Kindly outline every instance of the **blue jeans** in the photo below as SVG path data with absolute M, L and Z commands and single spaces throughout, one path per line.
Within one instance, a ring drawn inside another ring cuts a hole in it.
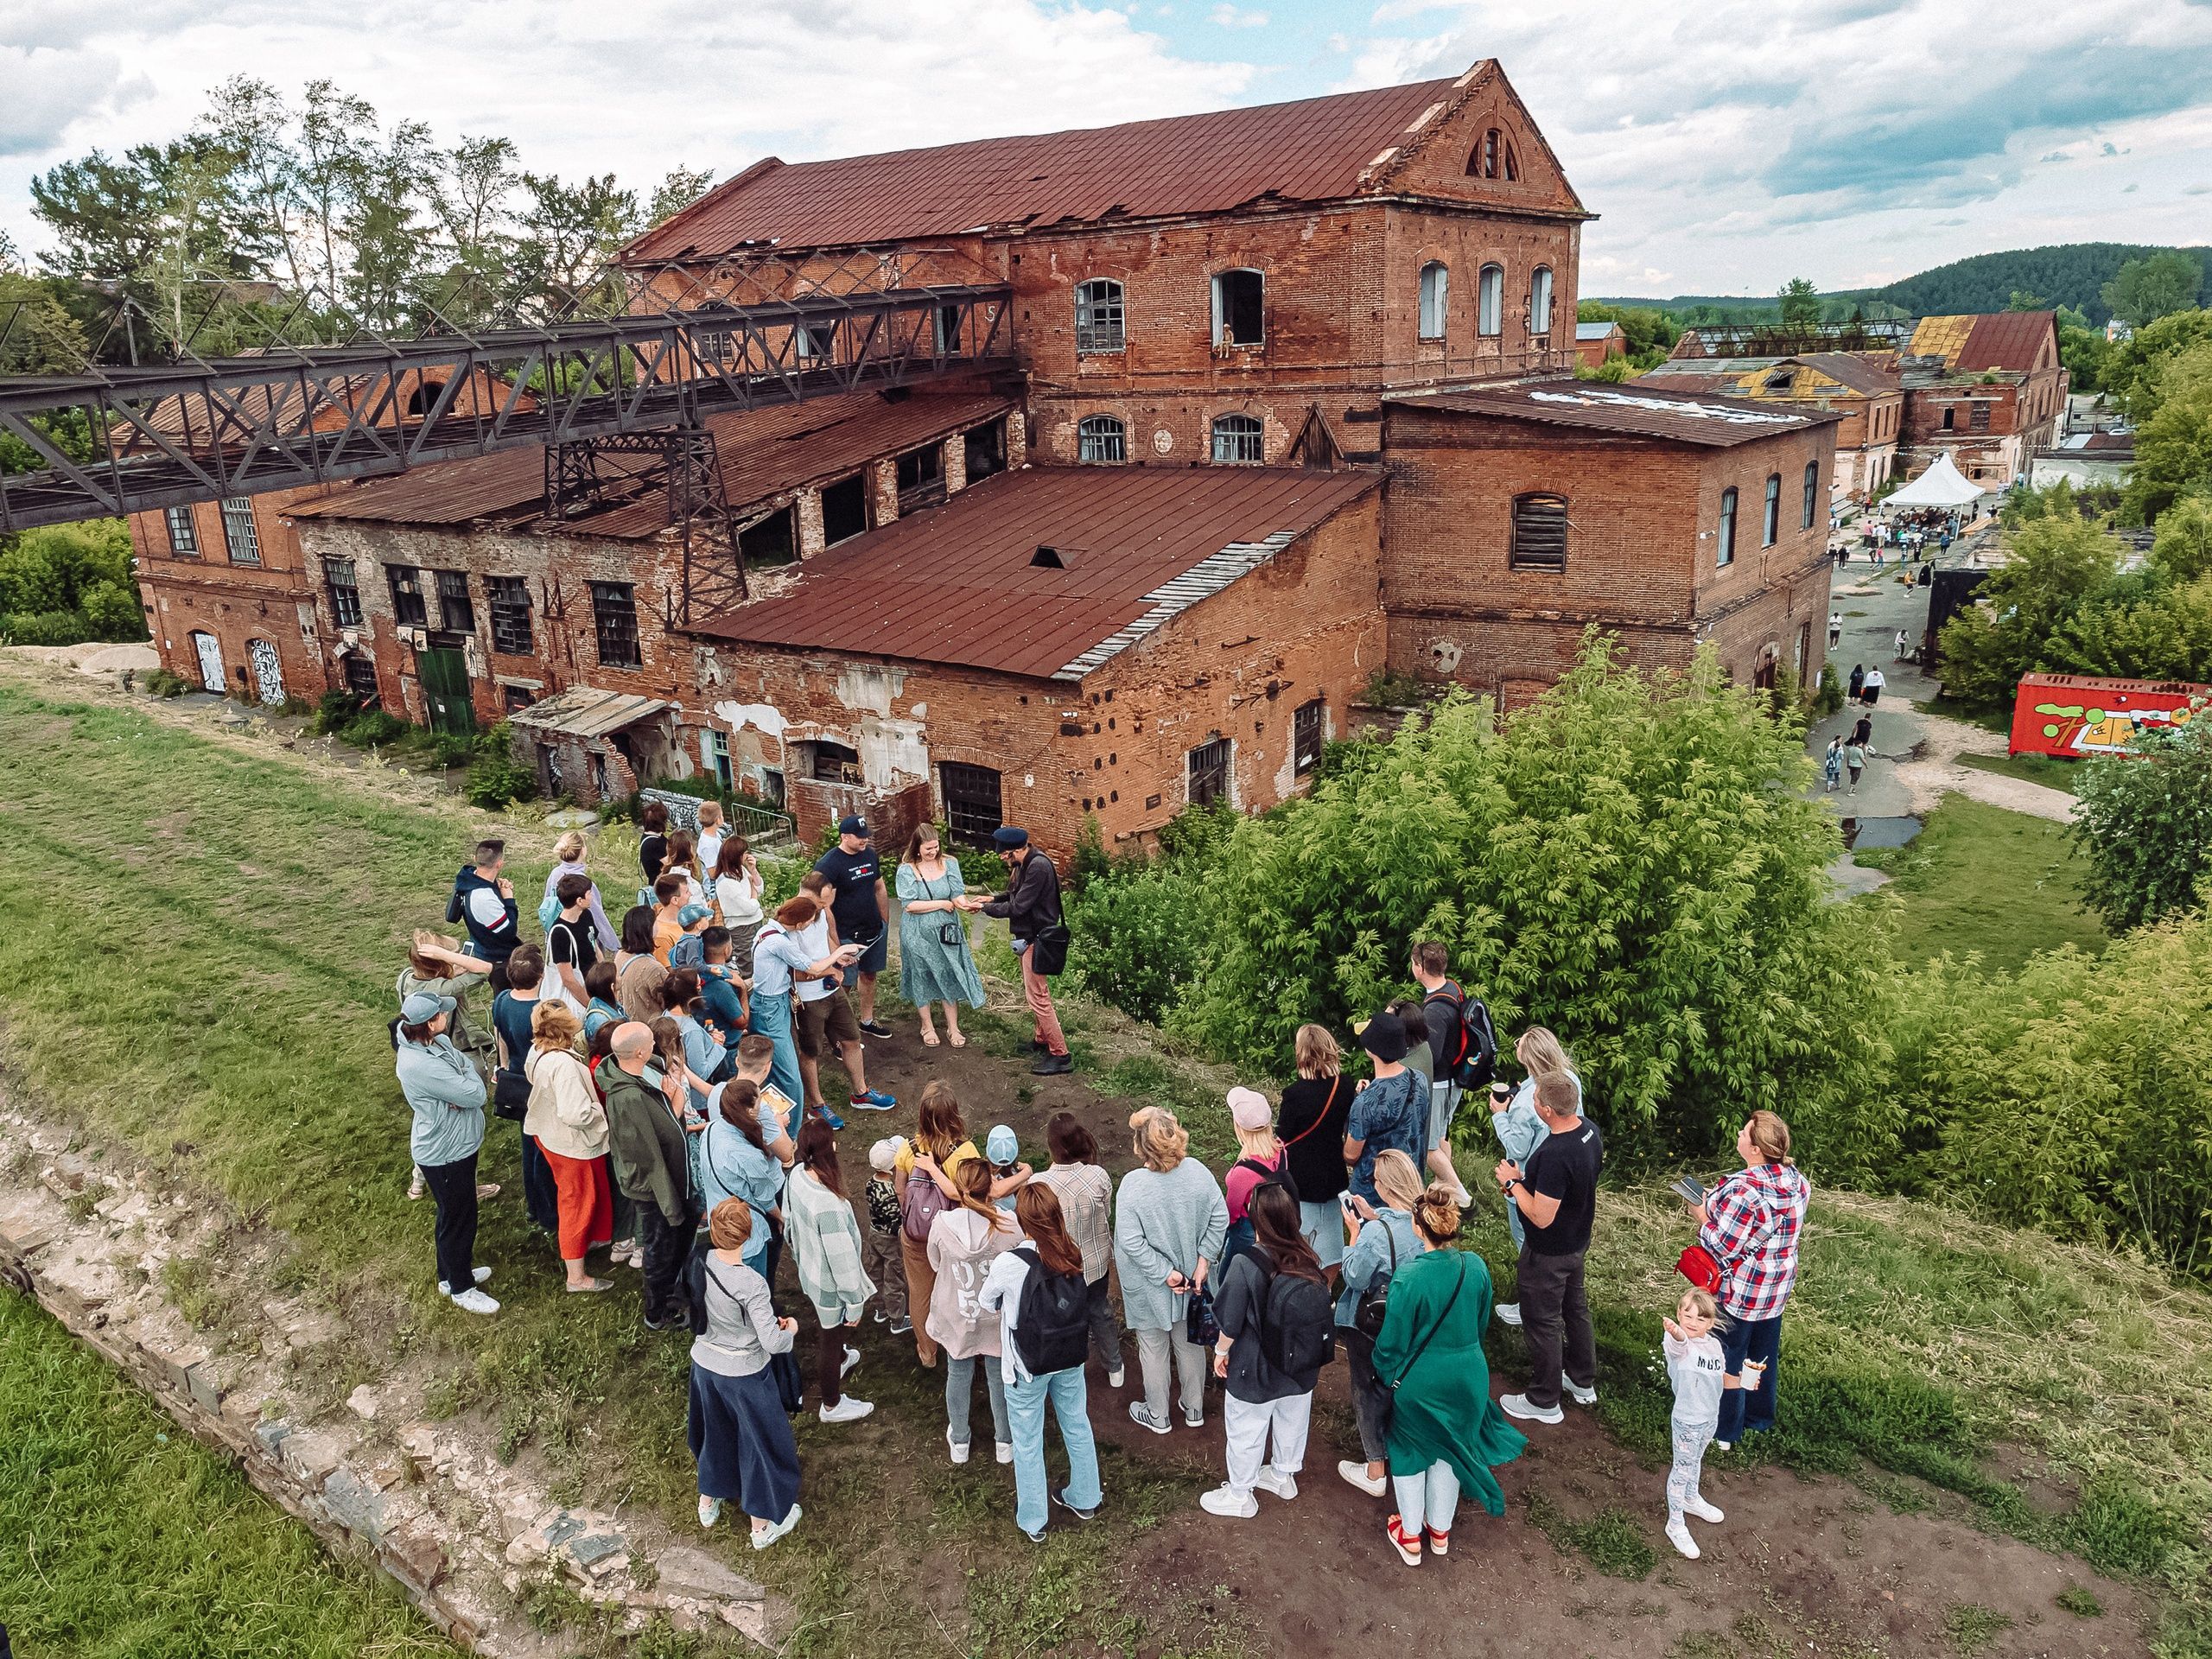
M 1773 1428 L 1778 1382 L 1777 1358 L 1783 1319 L 1779 1314 L 1770 1319 L 1752 1321 L 1725 1317 L 1720 1332 L 1726 1376 L 1737 1377 L 1745 1359 L 1763 1360 L 1767 1367 L 1757 1389 L 1727 1389 L 1722 1393 L 1716 1439 L 1733 1444 L 1745 1433 Z
M 1093 1435 L 1087 1414 L 1087 1391 L 1084 1369 L 1079 1365 L 1041 1376 L 1026 1376 L 1005 1390 L 1013 1439 L 1017 1491 L 1016 1522 L 1024 1532 L 1035 1533 L 1046 1528 L 1048 1515 L 1047 1474 L 1045 1455 L 1045 1417 L 1049 1399 L 1069 1456 L 1070 1475 L 1065 1491 L 1068 1502 L 1078 1509 L 1091 1509 L 1102 1501 L 1103 1494 Z
M 756 995 L 751 1003 L 750 1033 L 771 1039 L 775 1049 L 768 1082 L 794 1103 L 785 1129 L 794 1140 L 803 1120 L 804 1096 L 793 1033 L 791 1000 L 789 995 Z

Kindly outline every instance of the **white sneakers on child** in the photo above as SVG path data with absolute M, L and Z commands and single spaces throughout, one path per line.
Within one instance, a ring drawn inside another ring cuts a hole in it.
M 1700 1552 L 1697 1544 L 1689 1533 L 1685 1521 L 1677 1516 L 1669 1519 L 1665 1529 L 1666 1536 L 1681 1555 L 1691 1560 L 1700 1559 Z
M 1725 1521 L 1725 1513 L 1699 1496 L 1693 1496 L 1685 1505 L 1687 1514 L 1710 1523 L 1719 1523 Z
M 457 1308 L 474 1314 L 485 1315 L 493 1314 L 499 1311 L 501 1304 L 481 1291 L 472 1287 L 452 1296 L 451 1300 Z
M 840 1373 L 841 1379 L 849 1375 L 861 1363 L 861 1356 L 859 1351 L 848 1346 L 844 1351 Z

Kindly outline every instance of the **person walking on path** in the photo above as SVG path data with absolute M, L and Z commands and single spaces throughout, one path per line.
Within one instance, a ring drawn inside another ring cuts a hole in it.
M 558 1247 L 571 1294 L 611 1289 L 612 1281 L 594 1277 L 585 1268 L 588 1250 L 612 1242 L 613 1205 L 607 1164 L 607 1124 L 605 1111 L 575 1046 L 582 1025 L 567 1004 L 548 1000 L 535 1004 L 531 1018 L 532 1045 L 523 1066 L 531 1090 L 523 1130 L 539 1146 L 556 1185 Z
M 1572 1077 L 1554 1072 L 1537 1080 L 1535 1105 L 1548 1133 L 1523 1168 L 1508 1159 L 1496 1167 L 1501 1191 L 1523 1217 L 1524 1238 L 1519 1258 L 1520 1310 L 1529 1352 L 1530 1379 L 1524 1394 L 1506 1395 L 1499 1403 L 1510 1415 L 1554 1425 L 1562 1421 L 1561 1384 L 1579 1405 L 1596 1403 L 1597 1355 L 1584 1282 L 1585 1258 L 1591 1236 L 1597 1180 L 1602 1166 L 1602 1141 L 1595 1125 L 1580 1115 L 1580 1090 Z
M 1725 1513 L 1703 1499 L 1700 1488 L 1703 1453 L 1716 1435 L 1726 1365 L 1723 1346 L 1713 1333 L 1719 1312 L 1712 1294 L 1695 1285 L 1684 1290 L 1675 1318 L 1663 1320 L 1662 1350 L 1674 1395 L 1670 1422 L 1672 1462 L 1666 1486 L 1668 1516 L 1666 1535 L 1685 1558 L 1697 1560 L 1700 1552 L 1686 1523 L 1691 1515 L 1713 1524 L 1725 1521 Z
M 1714 1446 L 1726 1452 L 1745 1433 L 1772 1428 L 1778 1382 L 1778 1355 L 1783 1315 L 1797 1273 L 1799 1236 L 1809 1201 L 1809 1185 L 1793 1163 L 1788 1125 L 1777 1115 L 1764 1109 L 1752 1113 L 1738 1135 L 1737 1149 L 1745 1168 L 1719 1181 L 1694 1211 L 1700 1223 L 1699 1241 L 1719 1265 L 1721 1275 L 1718 1300 L 1729 1319 L 1722 1340 L 1727 1365 Z
M 1171 1357 L 1186 1427 L 1203 1427 L 1206 1355 L 1188 1336 L 1186 1319 L 1192 1297 L 1201 1295 L 1223 1253 L 1227 1228 L 1226 1202 L 1210 1170 L 1187 1154 L 1188 1135 L 1171 1112 L 1153 1106 L 1141 1109 L 1129 1119 L 1138 1166 L 1123 1176 L 1115 1216 L 1115 1261 L 1122 1292 L 1124 1322 L 1135 1336 L 1145 1395 L 1128 1407 L 1133 1420 L 1156 1434 L 1170 1433 L 1168 1390 Z
M 986 994 L 970 949 L 959 899 L 967 893 L 958 859 L 944 855 L 940 834 L 933 824 L 923 823 L 913 830 L 895 879 L 900 908 L 901 995 L 918 1009 L 923 1045 L 934 1047 L 941 1042 L 931 1020 L 931 1003 L 942 1004 L 946 1040 L 954 1047 L 965 1046 L 966 1039 L 958 1025 L 958 1004 L 963 1001 L 977 1009 L 985 1006 Z
M 1491 1281 L 1482 1257 L 1455 1249 L 1461 1214 L 1447 1185 L 1432 1183 L 1412 1213 L 1421 1253 L 1396 1271 L 1373 1357 L 1376 1372 L 1391 1394 L 1393 1409 L 1389 1437 L 1389 1465 L 1398 1509 L 1385 1522 L 1386 1537 L 1408 1566 L 1419 1567 L 1423 1554 L 1446 1555 L 1459 1497 L 1470 1493 L 1493 1517 L 1503 1514 L 1503 1496 L 1493 1470 L 1517 1458 L 1527 1444 L 1489 1395 L 1490 1375 L 1483 1347 L 1491 1304 Z
M 1098 1163 L 1095 1139 L 1073 1114 L 1063 1111 L 1048 1120 L 1046 1131 L 1050 1163 L 1029 1184 L 1048 1186 L 1058 1202 L 1062 1224 L 1082 1255 L 1090 1339 L 1110 1389 L 1120 1389 L 1125 1378 L 1119 1330 L 1110 1293 L 1113 1243 L 1110 1215 L 1113 1187 L 1110 1176 Z
M 1502 1084 L 1493 1084 L 1490 1094 L 1493 1130 L 1507 1160 L 1523 1167 L 1549 1132 L 1535 1106 L 1535 1088 L 1541 1077 L 1557 1072 L 1573 1082 L 1577 1115 L 1580 1112 L 1581 1084 L 1559 1039 L 1550 1029 L 1536 1026 L 1525 1031 L 1516 1043 L 1515 1054 L 1525 1074 L 1523 1083 L 1509 1093 Z M 1510 1236 L 1517 1257 L 1524 1241 L 1524 1224 L 1520 1210 L 1509 1201 L 1507 1208 Z M 1519 1325 L 1522 1319 L 1518 1304 L 1499 1303 L 1493 1311 L 1503 1324 Z
M 1294 1055 L 1298 1080 L 1285 1089 L 1277 1116 L 1277 1134 L 1285 1149 L 1285 1166 L 1300 1201 L 1302 1229 L 1325 1270 L 1334 1276 L 1344 1253 L 1344 1217 L 1338 1200 L 1349 1186 L 1349 1173 L 1342 1156 L 1342 1142 L 1355 1091 L 1342 1077 L 1339 1046 L 1325 1027 L 1310 1023 L 1300 1026 L 1295 1034 Z
M 1867 670 L 1861 683 L 1860 692 L 1863 706 L 1871 710 L 1878 703 L 1880 694 L 1885 683 L 1885 678 L 1878 665 Z
M 1833 793 L 1840 786 L 1842 773 L 1844 744 L 1841 735 L 1832 738 L 1822 759 L 1821 775 L 1825 792 Z
M 793 1431 L 769 1363 L 774 1356 L 790 1351 L 796 1339 L 796 1320 L 774 1315 L 768 1283 L 746 1259 L 755 1218 L 744 1202 L 726 1198 L 708 1217 L 711 1249 L 702 1258 L 700 1284 L 706 1325 L 692 1343 L 687 1440 L 697 1470 L 699 1521 L 705 1529 L 715 1526 L 725 1502 L 735 1501 L 751 1520 L 751 1545 L 764 1549 L 795 1528 L 801 1517 L 799 1465 Z
M 1850 672 L 1847 685 L 1847 697 L 1850 702 L 1856 703 L 1861 700 L 1866 670 L 1863 664 L 1854 664 Z
M 841 1379 L 861 1361 L 858 1350 L 847 1345 L 847 1332 L 856 1333 L 867 1300 L 875 1291 L 862 1266 L 862 1242 L 856 1217 L 844 1192 L 833 1129 L 817 1117 L 803 1125 L 797 1138 L 797 1161 L 791 1173 L 785 1196 L 785 1226 L 802 1291 L 815 1309 L 821 1325 L 816 1366 L 820 1420 L 828 1424 L 857 1421 L 873 1412 L 873 1402 L 843 1395 Z
M 1853 741 L 1844 747 L 1842 758 L 1848 777 L 1847 795 L 1854 797 L 1866 763 L 1866 752 L 1862 744 Z
M 1421 1250 L 1413 1229 L 1413 1215 L 1424 1191 L 1412 1160 L 1393 1148 L 1377 1157 L 1375 1177 L 1381 1205 L 1348 1197 L 1341 1225 L 1351 1236 L 1342 1259 L 1342 1290 L 1335 1313 L 1347 1355 L 1350 1387 L 1364 1462 L 1340 1461 L 1339 1476 L 1372 1497 L 1387 1492 L 1388 1435 L 1391 1414 L 1390 1395 L 1372 1367 L 1376 1330 L 1360 1326 L 1360 1307 L 1385 1294 L 1398 1266 L 1412 1262 Z
M 482 1315 L 497 1313 L 500 1305 L 477 1287 L 490 1277 L 490 1269 L 473 1264 L 478 1215 L 477 1157 L 483 1138 L 486 1084 L 475 1065 L 452 1043 L 445 1027 L 456 1006 L 453 1000 L 417 992 L 402 1003 L 394 1067 L 404 1096 L 413 1114 L 410 1153 L 436 1205 L 435 1253 L 439 1289 L 464 1311 Z
M 621 1191 L 636 1205 L 643 1229 L 643 1313 L 647 1328 L 660 1331 L 681 1313 L 677 1280 L 690 1250 L 694 1230 L 686 1136 L 681 1123 L 685 1084 L 680 1071 L 670 1071 L 658 1086 L 645 1075 L 655 1052 L 653 1032 L 643 1022 L 629 1021 L 614 1029 L 610 1044 L 610 1062 L 600 1073 L 606 1092 L 612 1173 Z
M 1828 622 L 1828 648 L 1832 652 L 1839 646 L 1843 626 L 1843 619 L 1840 611 L 1832 611 Z
M 1375 1077 L 1357 1088 L 1345 1125 L 1342 1156 L 1350 1171 L 1349 1190 L 1372 1204 L 1377 1200 L 1371 1174 L 1376 1156 L 1385 1148 L 1398 1148 L 1419 1163 L 1424 1156 L 1431 1107 L 1417 1076 L 1402 1064 L 1408 1043 L 1403 1026 L 1395 1016 L 1384 1012 L 1371 1018 L 1359 1032 L 1359 1041 L 1371 1061 Z
M 1270 1179 L 1254 1187 L 1249 1200 L 1255 1242 L 1223 1271 L 1213 1369 L 1224 1383 L 1225 1483 L 1199 1497 L 1200 1507 L 1215 1516 L 1247 1519 L 1257 1514 L 1256 1489 L 1288 1502 L 1295 1498 L 1307 1441 L 1314 1386 L 1333 1346 L 1334 1308 L 1319 1260 L 1300 1234 L 1297 1202 L 1282 1182 Z
M 936 1366 L 940 1349 L 929 1329 L 926 1313 L 933 1303 L 936 1274 L 927 1246 L 936 1217 L 947 1207 L 960 1203 L 963 1189 L 958 1183 L 963 1165 L 982 1156 L 965 1130 L 964 1118 L 951 1084 L 940 1077 L 925 1085 L 918 1100 L 918 1121 L 915 1136 L 893 1158 L 893 1184 L 901 1212 L 900 1249 L 908 1286 L 910 1312 L 919 1314 L 913 1325 L 918 1359 L 925 1370 Z
M 1000 1321 L 988 1318 L 981 1296 L 993 1262 L 1018 1242 L 1014 1217 L 997 1207 L 991 1198 L 992 1171 L 988 1162 L 976 1156 L 962 1162 L 953 1181 L 958 1191 L 955 1204 L 933 1217 L 926 1247 L 933 1279 L 926 1320 L 929 1334 L 945 1356 L 946 1440 L 952 1464 L 965 1464 L 969 1459 L 972 1399 L 978 1362 L 982 1361 L 998 1463 L 1011 1464 L 1014 1459 L 1001 1351 Z
M 1023 992 L 1035 1024 L 1033 1046 L 1040 1055 L 1031 1069 L 1034 1076 L 1064 1075 L 1073 1069 L 1064 1033 L 1052 998 L 1048 975 L 1039 969 L 1039 940 L 1049 932 L 1065 941 L 1058 874 L 1050 858 L 1031 847 L 1028 832 L 1014 825 L 1001 825 L 992 836 L 1015 880 L 1004 895 L 987 899 L 971 896 L 960 900 L 962 907 L 1007 919 L 1015 950 L 1020 959 Z
M 865 1035 L 886 1039 L 893 1033 L 876 1020 L 877 980 L 887 963 L 890 908 L 887 888 L 869 827 L 862 816 L 848 815 L 840 821 L 838 846 L 822 855 L 813 868 L 833 889 L 831 906 L 840 943 L 858 947 L 850 971 L 857 976 L 858 1027 Z
M 1049 1501 L 1080 1522 L 1092 1520 L 1103 1499 L 1094 1437 L 1088 1420 L 1086 1377 L 1083 1359 L 1088 1320 L 1083 1254 L 1068 1232 L 1054 1188 L 1033 1181 L 1016 1193 L 1014 1214 L 1021 1233 L 1018 1243 L 993 1260 L 979 1297 L 984 1310 L 999 1313 L 1001 1363 L 1016 1484 L 1016 1525 L 1032 1542 L 1043 1542 L 1048 1516 L 1044 1417 L 1049 1402 L 1070 1461 L 1068 1484 L 1049 1495 Z

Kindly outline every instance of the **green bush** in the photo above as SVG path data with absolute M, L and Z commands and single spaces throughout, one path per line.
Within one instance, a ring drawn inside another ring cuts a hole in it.
M 310 731 L 316 735 L 337 735 L 364 711 L 364 701 L 359 694 L 343 689 L 325 691 L 317 701 L 310 722 Z
M 516 754 L 509 723 L 502 721 L 478 736 L 464 787 L 465 795 L 474 806 L 497 810 L 515 800 L 534 798 L 538 791 L 536 771 Z
M 391 746 L 413 729 L 407 721 L 384 710 L 377 709 L 363 712 L 346 723 L 337 734 L 343 741 L 358 747 L 371 748 Z
M 192 688 L 187 681 L 165 667 L 158 667 L 146 674 L 142 683 L 148 692 L 155 696 L 166 699 L 178 696 Z
M 94 641 L 137 642 L 148 637 L 133 571 L 129 530 L 119 518 L 37 528 L 0 541 L 0 634 L 18 644 L 62 645 Z
M 2086 860 L 2084 896 L 2116 931 L 2201 907 L 2205 880 L 2212 875 L 2212 710 L 2200 710 L 2197 718 L 2177 728 L 2143 733 L 2136 756 L 2103 756 L 2085 763 L 2079 776 L 2071 835 Z
M 1839 712 L 1843 706 L 1845 696 L 1844 684 L 1833 663 L 1823 663 L 1816 685 L 1808 702 L 1807 711 L 1809 723 L 1816 723 Z

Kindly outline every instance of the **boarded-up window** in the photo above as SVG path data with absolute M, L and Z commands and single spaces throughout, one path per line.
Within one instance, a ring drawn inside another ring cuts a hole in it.
M 1514 498 L 1509 561 L 1510 569 L 1563 572 L 1567 560 L 1568 524 L 1568 500 L 1564 495 L 1548 493 L 1529 493 Z
M 507 654 L 528 655 L 533 649 L 531 612 L 528 586 L 524 579 L 509 576 L 491 576 L 485 578 L 490 605 L 493 650 Z
M 1001 773 L 995 770 L 963 763 L 941 762 L 940 779 L 947 823 L 954 837 L 974 842 L 987 842 L 1003 822 Z
M 1478 275 L 1478 333 L 1484 337 L 1497 337 L 1502 334 L 1503 271 L 1502 266 L 1491 263 L 1482 267 Z

